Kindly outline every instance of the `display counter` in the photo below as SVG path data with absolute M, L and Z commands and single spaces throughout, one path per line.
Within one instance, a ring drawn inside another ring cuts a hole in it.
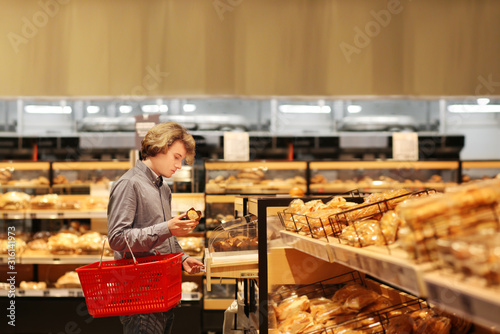
M 460 179 L 459 170 L 459 161 L 338 161 L 334 162 L 318 161 L 309 163 L 310 174 L 309 185 L 311 194 L 332 193 L 345 193 L 355 189 L 368 193 L 403 188 L 410 190 L 433 189 L 441 191 L 449 186 L 456 185 Z
M 268 161 L 240 162 L 211 162 L 207 161 L 205 164 L 205 172 L 206 176 L 205 191 L 208 194 L 287 194 L 292 188 L 299 187 L 306 193 L 307 187 L 306 173 L 307 171 L 307 162 L 303 161 L 288 161 L 272 162 Z

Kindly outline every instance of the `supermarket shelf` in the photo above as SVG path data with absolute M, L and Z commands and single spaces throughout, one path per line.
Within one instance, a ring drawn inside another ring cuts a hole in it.
M 57 255 L 51 254 L 49 255 L 31 255 L 25 256 L 21 255 L 18 263 L 25 264 L 88 264 L 100 261 L 101 258 L 100 255 Z M 105 261 L 114 260 L 114 257 L 103 257 L 102 260 Z
M 400 289 L 420 297 L 426 297 L 427 293 L 423 278 L 424 273 L 434 269 L 435 265 L 431 263 L 419 264 L 414 263 L 408 256 L 406 252 L 397 247 L 389 247 L 371 246 L 360 248 L 350 246 L 337 243 L 329 243 L 327 247 L 332 248 L 335 261 L 365 273 L 388 283 Z
M 469 278 L 466 280 L 459 275 L 443 269 L 425 274 L 423 278 L 427 287 L 428 295 L 427 299 L 430 303 L 438 305 L 449 312 L 454 312 L 463 317 L 485 327 L 500 330 L 500 287 L 486 287 L 479 282 Z
M 228 256 L 217 256 L 215 257 L 205 248 L 205 264 L 207 281 L 207 290 L 211 291 L 211 277 L 226 278 L 258 278 L 258 253 L 237 256 L 239 252 L 231 252 L 235 254 Z
M 359 182 L 357 183 L 333 183 L 311 184 L 309 189 L 313 193 L 344 193 L 353 189 L 357 189 L 363 192 L 372 192 L 383 191 L 393 189 L 402 189 L 402 188 L 414 191 L 418 191 L 428 189 L 433 189 L 437 191 L 444 191 L 448 187 L 456 186 L 458 184 L 454 182 L 438 183 L 424 182 L 416 183 L 400 183 L 396 184 L 392 183 L 366 183 Z
M 336 262 L 365 273 L 382 280 L 405 291 L 420 297 L 426 297 L 426 290 L 423 278 L 424 273 L 434 268 L 434 264 L 416 264 L 410 260 L 407 253 L 401 249 L 395 246 L 388 247 L 372 246 L 360 248 L 350 246 L 338 243 L 336 239 L 329 242 L 325 240 L 315 239 L 292 232 L 282 231 L 281 236 L 286 244 L 298 250 L 328 262 Z
M 201 292 L 182 292 L 181 296 L 181 300 L 186 301 L 198 301 L 202 299 L 202 295 Z
M 80 288 L 50 288 L 46 289 L 16 289 L 16 297 L 84 297 L 83 290 Z M 186 301 L 197 301 L 201 300 L 201 292 L 182 292 L 181 300 Z M 0 297 L 8 297 L 8 290 L 0 290 Z
M 324 241 L 319 239 L 315 239 L 308 236 L 301 235 L 293 232 L 285 231 L 281 231 L 280 233 L 283 242 L 288 245 L 298 250 L 315 257 L 320 259 L 331 263 L 335 261 L 333 253 L 331 247 L 326 247 L 327 243 Z
M 19 289 L 16 290 L 16 298 L 19 297 L 84 297 L 82 289 L 78 288 L 49 288 L 47 289 L 34 290 L 28 289 L 25 290 Z M 0 297 L 8 297 L 8 290 L 0 290 Z
M 17 211 L 5 211 L 0 214 L 3 219 L 64 219 L 87 218 L 107 218 L 106 210 L 19 210 Z

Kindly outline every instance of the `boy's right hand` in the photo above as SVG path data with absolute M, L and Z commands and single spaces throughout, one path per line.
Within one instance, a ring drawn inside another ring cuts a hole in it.
M 198 225 L 199 221 L 197 220 L 183 220 L 183 218 L 185 218 L 187 214 L 185 213 L 175 217 L 168 221 L 168 226 L 171 233 L 176 236 L 182 236 L 186 235 L 190 232 Z

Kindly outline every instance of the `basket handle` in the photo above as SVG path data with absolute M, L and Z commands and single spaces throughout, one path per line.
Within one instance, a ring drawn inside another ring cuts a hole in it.
M 101 267 L 104 250 L 106 239 L 107 241 L 107 235 L 103 240 L 101 255 L 99 264 L 98 268 L 100 268 Z M 134 264 L 137 264 L 137 261 L 126 238 L 125 236 L 124 238 L 132 256 L 134 261 Z

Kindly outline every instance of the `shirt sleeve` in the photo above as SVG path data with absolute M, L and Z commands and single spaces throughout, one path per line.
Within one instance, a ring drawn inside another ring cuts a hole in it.
M 178 241 L 177 237 L 173 236 L 172 238 L 173 242 L 173 246 L 172 253 L 183 253 L 182 258 L 182 262 L 189 257 L 183 250 Z M 170 192 L 167 200 L 168 208 L 170 209 L 172 206 L 172 196 Z M 169 215 L 169 219 L 172 218 L 170 214 Z M 171 211 L 172 210 L 168 211 L 171 212 Z
M 124 179 L 116 182 L 111 191 L 108 207 L 108 236 L 110 247 L 114 250 L 122 253 L 129 252 L 125 237 L 134 253 L 151 252 L 156 246 L 161 244 L 168 238 L 172 236 L 168 228 L 168 222 L 163 222 L 149 226 L 138 228 L 133 227 L 134 220 L 137 208 L 137 194 L 131 181 Z

